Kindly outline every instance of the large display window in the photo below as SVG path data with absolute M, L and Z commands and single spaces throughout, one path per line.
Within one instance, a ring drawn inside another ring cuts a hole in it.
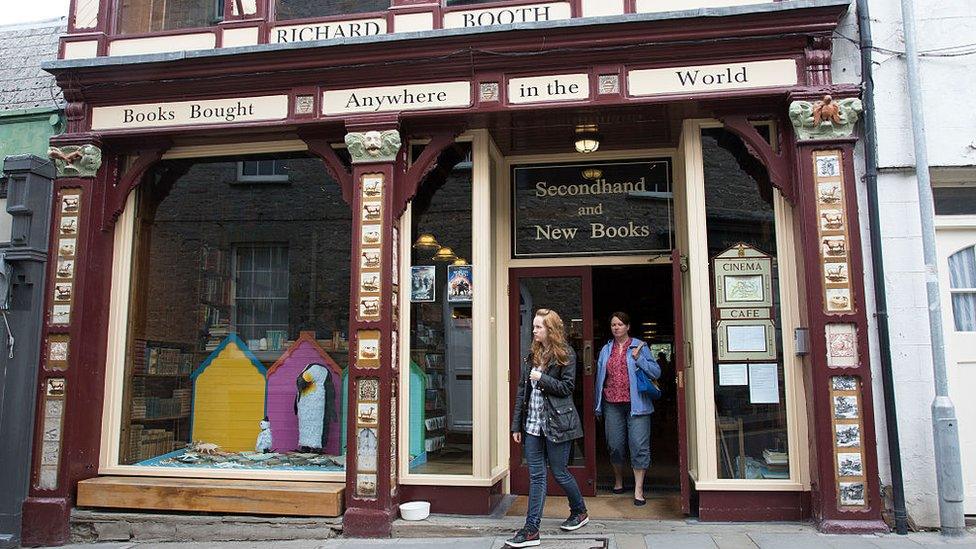
M 411 413 L 409 439 L 410 458 L 409 473 L 425 474 L 473 475 L 473 371 L 474 295 L 476 283 L 471 263 L 472 253 L 472 198 L 473 180 L 472 143 L 457 143 L 442 154 L 439 163 L 442 169 L 435 172 L 423 182 L 412 202 L 410 242 L 411 252 L 409 291 Z
M 162 162 L 145 177 L 120 224 L 129 223 L 132 241 L 127 313 L 122 330 L 126 330 L 120 380 L 118 464 L 176 470 L 341 472 L 345 467 L 346 368 L 348 360 L 349 287 L 351 214 L 338 185 L 328 177 L 320 161 L 300 154 L 207 160 L 172 160 Z

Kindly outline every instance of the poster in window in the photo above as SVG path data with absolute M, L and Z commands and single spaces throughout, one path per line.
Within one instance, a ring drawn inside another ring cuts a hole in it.
M 413 266 L 411 269 L 411 302 L 435 302 L 435 281 L 436 269 L 434 265 L 428 266 Z
M 469 265 L 456 266 L 452 265 L 448 267 L 448 302 L 471 302 L 473 297 L 473 267 Z

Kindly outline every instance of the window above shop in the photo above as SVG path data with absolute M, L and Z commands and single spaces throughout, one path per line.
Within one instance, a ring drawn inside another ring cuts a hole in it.
M 167 2 L 163 0 L 119 0 L 118 7 L 117 32 L 121 34 L 138 34 L 192 28 L 207 27 L 215 24 L 223 19 L 223 0 L 183 0 L 176 2 Z
M 391 0 L 324 0 L 320 1 L 304 0 L 275 0 L 275 11 L 277 20 L 290 20 L 364 13 L 385 11 L 391 6 Z

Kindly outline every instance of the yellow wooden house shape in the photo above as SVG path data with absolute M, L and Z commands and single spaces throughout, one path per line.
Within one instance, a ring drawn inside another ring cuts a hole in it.
M 224 452 L 253 451 L 261 422 L 265 416 L 266 384 L 266 369 L 236 334 L 230 334 L 191 375 L 193 386 L 191 440 L 217 444 Z

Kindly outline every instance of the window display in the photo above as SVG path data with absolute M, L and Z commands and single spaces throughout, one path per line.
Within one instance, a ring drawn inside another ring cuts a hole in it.
M 298 156 L 277 156 L 205 161 L 166 161 L 147 176 L 138 192 L 123 399 L 120 462 L 129 465 L 194 468 L 342 471 L 345 463 L 345 370 L 348 359 L 348 337 L 351 213 L 338 185 L 327 176 L 319 160 Z M 240 185 L 239 164 L 263 162 L 283 166 L 290 177 L 280 184 Z
M 787 428 L 787 414 L 782 337 L 773 189 L 764 170 L 748 152 L 740 139 L 722 128 L 702 131 L 702 146 L 704 165 L 706 217 L 711 276 L 711 301 L 713 309 L 713 356 L 719 479 L 790 479 Z
M 410 427 L 410 472 L 415 473 L 446 474 L 472 474 L 472 365 L 473 291 L 476 284 L 469 261 L 471 256 L 472 182 L 471 145 L 459 142 L 455 147 L 442 154 L 439 164 L 453 169 L 434 172 L 423 184 L 413 202 L 412 217 L 412 258 L 410 274 L 411 382 L 411 398 L 422 398 L 422 411 L 419 403 L 411 402 Z

